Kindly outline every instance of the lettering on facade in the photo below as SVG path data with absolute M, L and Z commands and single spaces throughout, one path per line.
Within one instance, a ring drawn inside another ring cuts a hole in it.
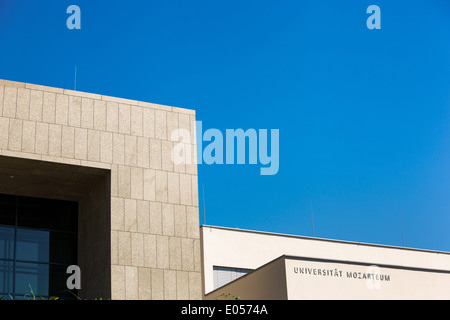
M 364 272 L 346 271 L 335 268 L 335 269 L 318 268 L 300 267 L 294 267 L 293 269 L 294 273 L 299 274 L 318 276 L 327 277 L 331 277 L 351 279 L 369 280 L 386 281 L 391 281 L 390 275 L 386 274 L 382 274 L 378 272 Z

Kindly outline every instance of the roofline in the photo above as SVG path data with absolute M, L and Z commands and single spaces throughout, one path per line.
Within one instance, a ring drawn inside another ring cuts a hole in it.
M 196 115 L 196 110 L 183 107 L 177 107 L 142 101 L 125 98 L 113 97 L 114 96 L 93 93 L 77 90 L 68 89 L 30 83 L 4 79 L 0 79 L 0 86 L 22 88 L 32 90 L 46 91 L 51 93 L 75 96 L 83 98 L 88 98 L 96 100 L 102 100 L 106 102 L 110 102 L 129 105 L 144 107 L 149 107 L 149 108 L 180 113 L 184 113 L 192 115 Z
M 277 236 L 281 237 L 294 238 L 306 240 L 311 240 L 329 242 L 362 246 L 377 247 L 389 249 L 394 249 L 421 252 L 429 253 L 450 255 L 450 252 L 424 249 L 407 247 L 403 247 L 388 245 L 377 244 L 358 242 L 343 240 L 330 239 L 305 236 L 278 233 L 274 232 L 260 231 L 244 229 L 225 227 L 221 226 L 201 225 L 200 228 L 210 228 L 230 231 L 234 231 L 272 236 Z

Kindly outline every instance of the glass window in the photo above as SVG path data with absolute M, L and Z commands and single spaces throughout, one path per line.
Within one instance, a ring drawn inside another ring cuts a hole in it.
M 17 209 L 17 225 L 23 227 L 46 229 L 56 231 L 77 232 L 77 204 L 73 202 L 54 200 L 19 197 Z
M 17 229 L 16 252 L 16 259 L 24 261 L 36 262 L 49 263 L 49 248 L 50 232 L 46 231 L 27 229 Z
M 8 227 L 0 227 L 0 259 L 14 259 L 14 228 Z
M 13 262 L 0 260 L 0 296 L 6 296 L 9 294 L 13 292 Z
M 66 283 L 68 278 L 70 275 L 66 273 L 67 267 L 60 265 L 55 265 L 51 264 L 50 267 L 50 271 L 51 277 L 49 283 L 49 292 L 51 296 L 56 296 L 65 299 L 69 298 L 72 299 L 76 297 L 73 294 L 69 293 Z M 76 294 L 76 290 L 71 290 L 72 292 Z
M 15 224 L 15 208 L 16 200 L 14 196 L 6 195 L 1 195 L 0 193 L 0 225 L 7 225 L 14 226 Z
M 59 263 L 69 265 L 76 264 L 77 258 L 77 235 L 73 234 L 58 232 L 50 232 L 50 248 L 49 246 L 50 262 L 53 263 Z
M 238 268 L 220 267 L 215 266 L 213 267 L 214 289 L 215 289 L 219 288 L 245 275 L 251 272 L 253 270 L 247 269 Z
M 11 298 L 16 300 L 31 299 L 42 297 L 56 296 L 66 299 L 74 299 L 75 296 L 68 292 L 66 282 L 69 275 L 65 273 L 68 266 L 77 264 L 77 256 L 78 204 L 75 202 L 61 201 L 4 195 L 0 195 L 0 296 L 6 299 Z M 76 290 L 71 291 L 76 294 Z
M 15 272 L 15 295 L 29 295 L 33 293 L 37 296 L 45 296 L 45 297 L 49 295 L 49 264 L 20 263 L 16 263 Z

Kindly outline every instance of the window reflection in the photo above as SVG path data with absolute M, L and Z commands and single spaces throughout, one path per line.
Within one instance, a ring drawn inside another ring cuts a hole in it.
M 49 243 L 50 233 L 47 231 L 36 230 L 26 229 L 17 229 L 16 252 L 16 259 L 19 260 L 34 262 L 42 262 L 49 263 Z
M 56 296 L 66 299 L 75 298 L 67 291 L 66 282 L 68 276 L 66 272 L 67 266 L 77 263 L 77 256 L 78 204 L 74 202 L 61 201 L 4 195 L 0 194 L 0 297 L 19 300 L 43 297 Z
M 0 260 L 0 296 L 3 296 L 7 295 L 12 292 L 13 286 L 13 262 L 5 261 Z
M 19 295 L 29 295 L 33 292 L 37 296 L 49 296 L 49 265 L 45 264 L 21 263 L 16 263 L 15 272 L 15 293 Z
M 8 227 L 1 227 L 0 225 L 0 259 L 13 259 L 14 257 L 14 228 Z

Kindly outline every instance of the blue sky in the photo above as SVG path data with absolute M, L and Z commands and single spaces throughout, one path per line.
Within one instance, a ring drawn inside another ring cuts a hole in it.
M 200 222 L 203 223 L 203 185 L 205 189 L 206 224 L 312 236 L 310 198 L 313 206 L 315 233 L 317 237 L 402 246 L 402 226 L 407 247 L 450 251 L 450 33 L 450 3 L 446 0 L 414 1 L 357 0 L 353 1 L 270 1 L 266 0 L 188 1 L 63 1 L 0 0 L 0 78 L 70 89 L 74 88 L 74 69 L 77 65 L 77 90 L 194 109 L 204 128 L 231 129 L 280 129 L 280 170 L 276 176 L 260 176 L 260 165 L 199 165 Z M 73 3 L 81 7 L 82 30 L 68 30 L 66 8 Z M 381 30 L 368 30 L 366 8 L 373 3 L 381 8 Z

